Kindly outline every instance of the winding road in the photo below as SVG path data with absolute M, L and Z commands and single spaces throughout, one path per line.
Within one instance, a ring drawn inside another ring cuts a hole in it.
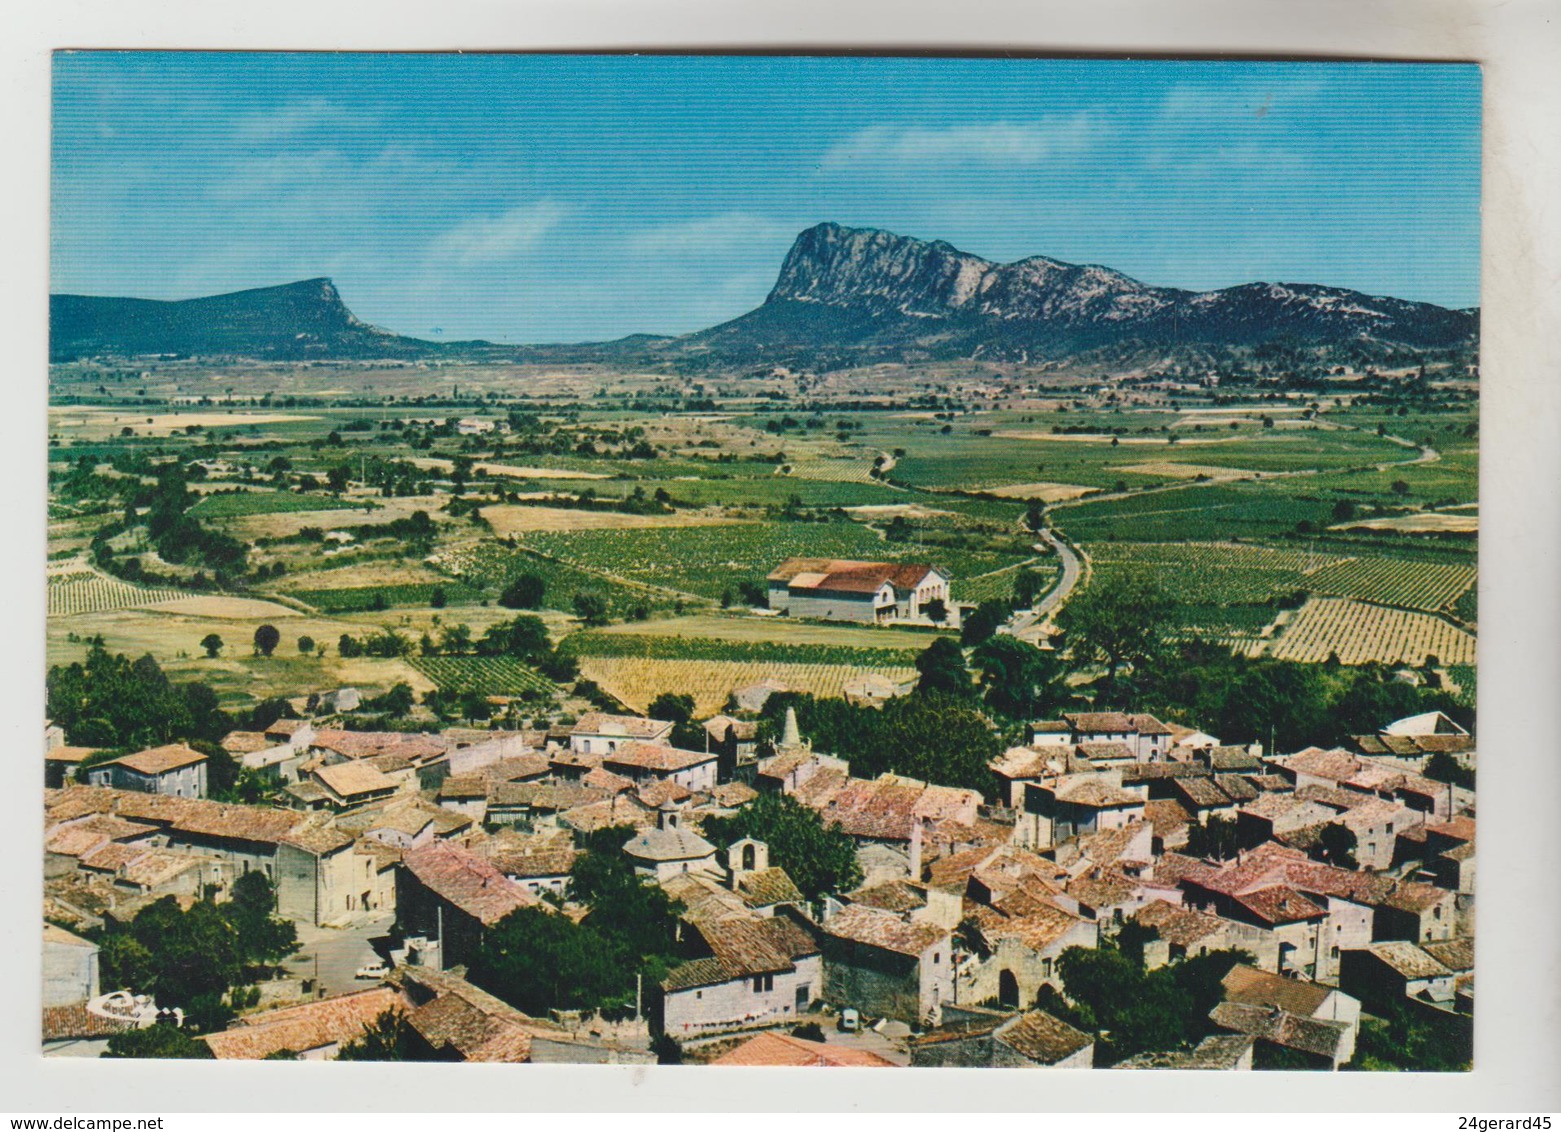
M 1049 546 L 1057 555 L 1062 569 L 1056 584 L 1030 608 L 1016 612 L 1007 624 L 1008 631 L 1017 638 L 1037 645 L 1048 639 L 1052 615 L 1068 600 L 1085 574 L 1085 563 L 1080 553 L 1047 526 L 1034 533 L 1043 541 L 1034 547 L 1039 551 Z M 1128 491 L 1091 494 L 1051 505 L 1045 511 L 1129 497 L 1232 482 L 1223 478 L 1197 481 L 1183 481 Z M 1381 438 L 1417 451 L 1413 458 L 1370 466 L 1378 471 L 1436 462 L 1441 459 L 1441 453 L 1434 448 L 1398 436 L 1386 435 Z M 1278 472 L 1254 473 L 1249 480 L 1315 475 L 1340 469 L 1309 468 Z M 1339 429 L 1352 429 L 1354 426 L 1338 425 Z

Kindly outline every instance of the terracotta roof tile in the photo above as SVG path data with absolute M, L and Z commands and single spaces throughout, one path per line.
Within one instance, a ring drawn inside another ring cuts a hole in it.
M 774 1032 L 766 1032 L 753 1037 L 709 1063 L 720 1066 L 838 1067 L 892 1067 L 894 1063 L 870 1051 L 824 1042 L 814 1042 Z
M 345 1044 L 356 1039 L 385 1012 L 404 1013 L 409 1005 L 400 992 L 391 987 L 377 987 L 372 989 L 323 1000 L 246 1016 L 230 1029 L 202 1037 L 216 1058 L 258 1060 L 285 1049 L 300 1053 L 334 1044 Z

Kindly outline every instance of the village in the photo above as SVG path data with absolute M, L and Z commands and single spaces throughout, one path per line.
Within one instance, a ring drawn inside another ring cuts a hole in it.
M 1228 745 L 1190 721 L 1114 709 L 1068 712 L 1024 726 L 1024 740 L 989 763 L 990 791 L 885 773 L 862 777 L 839 752 L 816 748 L 789 706 L 776 727 L 762 712 L 765 688 L 707 719 L 670 720 L 595 710 L 544 725 L 362 731 L 357 691 L 338 689 L 295 699 L 263 728 L 227 733 L 220 751 L 269 790 L 261 805 L 210 798 L 212 757 L 181 741 L 106 759 L 46 724 L 43 1048 L 52 1055 L 891 1067 L 938 1066 L 1266 1069 L 1388 1067 L 1412 1047 L 1467 1048 L 1473 999 L 1475 792 L 1423 774 L 1432 758 L 1474 768 L 1475 737 L 1440 711 L 1390 721 L 1333 749 Z M 865 603 L 872 619 L 893 612 L 897 584 L 920 606 L 939 599 L 939 576 L 907 567 L 885 580 L 861 563 L 791 562 L 770 581 L 797 601 Z M 152 944 L 214 925 L 243 953 L 230 975 L 177 1002 Z

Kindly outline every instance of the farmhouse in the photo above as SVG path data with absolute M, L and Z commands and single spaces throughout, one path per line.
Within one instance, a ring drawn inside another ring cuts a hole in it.
M 934 602 L 949 603 L 949 576 L 933 567 L 915 563 L 893 563 L 815 558 L 788 558 L 767 576 L 770 609 L 792 616 L 870 623 L 900 620 L 931 621 L 927 608 Z

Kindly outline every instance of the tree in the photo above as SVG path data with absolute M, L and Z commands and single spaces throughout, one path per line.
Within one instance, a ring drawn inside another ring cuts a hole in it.
M 219 635 L 214 632 L 207 634 L 200 642 L 200 646 L 205 650 L 207 658 L 216 658 L 219 654 L 225 643 Z
M 403 681 L 399 681 L 383 694 L 369 699 L 364 705 L 370 711 L 381 712 L 393 718 L 400 718 L 406 716 L 416 702 L 414 694 L 409 684 Z
M 1407 496 L 1411 489 L 1409 483 L 1401 479 L 1394 481 L 1391 485 L 1391 490 L 1400 497 Z
M 948 617 L 947 605 L 941 598 L 930 600 L 922 609 L 929 620 L 940 626 Z
M 975 647 L 993 636 L 999 626 L 1005 622 L 1010 614 L 1010 610 L 1006 602 L 994 600 L 980 602 L 963 620 L 961 626 L 961 644 L 968 648 Z
M 132 988 L 138 991 L 153 991 L 165 1007 L 183 1006 L 188 1013 L 195 1013 L 199 1004 L 219 1001 L 242 976 L 242 957 L 236 930 L 213 902 L 199 901 L 184 912 L 174 897 L 168 895 L 141 909 L 129 926 L 130 933 L 153 959 L 147 985 Z
M 609 620 L 607 600 L 601 594 L 581 592 L 575 594 L 572 602 L 575 613 L 580 618 L 584 625 L 593 627 L 607 624 Z
M 105 990 L 144 987 L 150 985 L 155 969 L 153 957 L 144 944 L 128 933 L 114 932 L 105 936 L 99 946 L 99 963 L 101 983 Z
M 1067 698 L 1063 684 L 1064 668 L 1056 651 L 1045 651 L 1012 636 L 992 636 L 974 650 L 972 660 L 977 669 L 987 705 L 997 712 L 1017 719 L 1034 719 L 1048 712 Z
M 1341 499 L 1334 504 L 1332 511 L 1332 517 L 1337 522 L 1347 522 L 1353 519 L 1356 513 L 1355 504 L 1349 500 Z
M 1343 868 L 1354 869 L 1359 866 L 1354 854 L 1358 843 L 1356 835 L 1345 825 L 1334 822 L 1325 825 L 1320 832 L 1317 846 L 1315 851 L 1318 858 L 1324 862 Z
M 506 622 L 499 622 L 489 627 L 477 644 L 478 654 L 488 656 L 508 656 L 523 660 L 533 660 L 546 655 L 552 646 L 546 625 L 539 617 L 532 615 L 520 615 Z
M 1185 852 L 1190 856 L 1216 860 L 1227 860 L 1235 857 L 1240 848 L 1236 821 L 1211 814 L 1203 823 L 1191 823 L 1188 827 L 1188 840 Z
M 1446 752 L 1436 752 L 1429 757 L 1422 771 L 1426 778 L 1471 790 L 1475 788 L 1475 771 L 1460 764 L 1454 756 Z
M 340 1046 L 336 1059 L 342 1061 L 400 1061 L 415 1060 L 411 1055 L 411 1032 L 400 1012 L 386 1009 L 367 1027 L 361 1036 Z
M 174 1025 L 160 1022 L 145 1029 L 121 1031 L 109 1037 L 107 1049 L 102 1056 L 106 1058 L 128 1059 L 134 1058 L 169 1059 L 210 1059 L 215 1057 L 206 1043 L 196 1040 Z
M 224 914 L 236 933 L 243 956 L 249 963 L 274 964 L 299 949 L 295 925 L 290 921 L 273 916 L 277 906 L 274 888 L 270 879 L 260 872 L 252 871 L 241 876 L 234 884 L 230 901 L 223 908 Z
M 312 637 L 308 635 L 301 635 L 297 641 L 297 648 L 300 654 L 306 655 L 312 652 L 315 648 L 316 643 Z
M 259 626 L 254 632 L 254 646 L 262 656 L 270 657 L 280 640 L 280 634 L 274 625 L 267 623 Z
M 701 729 L 692 722 L 695 705 L 693 697 L 688 694 L 665 692 L 659 695 L 648 706 L 647 713 L 650 718 L 675 724 L 668 740 L 675 746 L 684 749 L 699 749 L 705 738 Z
M 958 643 L 949 637 L 939 637 L 916 657 L 915 666 L 920 675 L 916 688 L 918 694 L 941 693 L 958 697 L 970 697 L 974 691 L 963 653 Z
M 516 609 L 536 609 L 540 607 L 544 599 L 546 588 L 544 579 L 535 573 L 528 572 L 517 575 L 505 588 L 499 598 L 499 604 L 507 608 Z
M 1082 658 L 1103 658 L 1107 666 L 1106 683 L 1108 689 L 1114 689 L 1118 670 L 1124 664 L 1142 664 L 1157 652 L 1172 603 L 1153 577 L 1144 572 L 1131 570 L 1107 576 L 1070 601 L 1062 615 L 1076 654 Z
M 762 794 L 729 818 L 711 817 L 704 820 L 703 829 L 708 839 L 722 847 L 749 836 L 767 844 L 772 864 L 783 868 L 809 900 L 819 900 L 825 893 L 851 891 L 863 878 L 852 839 L 835 827 L 826 826 L 818 812 L 798 802 L 792 795 Z

